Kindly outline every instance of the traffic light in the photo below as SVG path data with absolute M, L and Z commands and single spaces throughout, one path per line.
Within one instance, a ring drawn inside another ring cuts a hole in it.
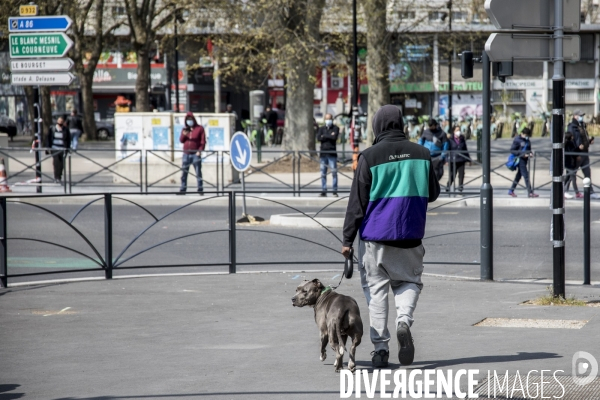
M 492 62 L 492 76 L 497 77 L 501 82 L 505 82 L 505 77 L 513 76 L 513 61 L 505 61 L 503 62 Z
M 473 53 L 469 51 L 463 51 L 460 57 L 461 57 L 461 76 L 465 79 L 469 79 L 473 77 Z

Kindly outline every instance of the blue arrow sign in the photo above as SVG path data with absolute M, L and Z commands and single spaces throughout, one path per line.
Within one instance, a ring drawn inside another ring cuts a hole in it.
M 236 132 L 231 139 L 230 150 L 231 161 L 233 166 L 237 171 L 242 172 L 249 168 L 252 157 L 252 151 L 250 142 L 248 138 L 245 133 L 241 132 Z
M 65 32 L 72 24 L 72 20 L 67 16 L 34 16 L 30 17 L 10 17 L 8 21 L 9 32 Z

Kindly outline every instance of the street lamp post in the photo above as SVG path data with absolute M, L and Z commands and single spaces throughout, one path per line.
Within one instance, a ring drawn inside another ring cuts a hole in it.
M 174 52 L 175 74 L 175 91 L 176 107 L 176 111 L 179 112 L 180 110 L 179 85 L 179 67 L 178 60 L 179 62 L 178 45 L 178 22 L 179 18 L 177 9 L 176 8 L 174 19 Z
M 448 16 L 449 38 L 450 44 L 448 62 L 448 120 L 448 127 L 450 133 L 452 131 L 453 117 L 452 115 L 453 97 L 452 66 L 453 51 L 452 30 L 452 0 L 449 0 L 447 4 L 448 8 Z

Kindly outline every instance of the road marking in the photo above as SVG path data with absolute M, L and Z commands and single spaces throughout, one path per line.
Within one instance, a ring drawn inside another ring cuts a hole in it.
M 335 280 L 338 276 L 339 278 L 340 274 L 336 274 L 335 276 L 330 279 Z

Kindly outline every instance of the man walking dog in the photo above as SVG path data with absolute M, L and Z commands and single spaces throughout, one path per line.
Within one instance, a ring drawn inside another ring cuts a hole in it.
M 438 180 L 433 169 L 429 149 L 411 142 L 403 134 L 403 118 L 400 110 L 390 104 L 379 109 L 373 118 L 374 145 L 360 154 L 356 173 L 353 181 L 344 223 L 342 254 L 348 259 L 356 235 L 360 230 L 359 251 L 359 268 L 363 290 L 368 304 L 370 319 L 370 336 L 375 348 L 372 359 L 373 368 L 386 368 L 388 364 L 390 334 L 387 327 L 388 315 L 388 293 L 391 286 L 393 292 L 397 314 L 396 322 L 399 360 L 402 365 L 409 365 L 413 362 L 415 350 L 410 330 L 413 320 L 413 315 L 422 287 L 423 258 L 425 251 L 421 242 L 424 235 L 428 203 L 436 200 L 440 191 Z

